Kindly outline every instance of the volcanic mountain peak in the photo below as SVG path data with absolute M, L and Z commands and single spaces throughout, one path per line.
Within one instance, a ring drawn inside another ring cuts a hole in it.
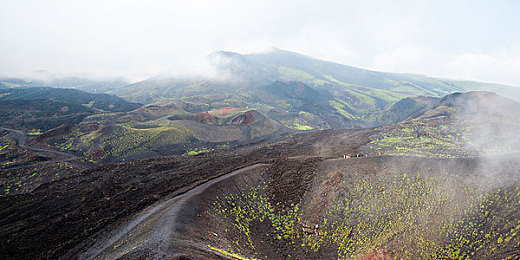
M 3 128 L 0 132 L 0 154 L 5 172 L 0 188 L 3 192 L 1 214 L 10 217 L 2 223 L 3 233 L 0 249 L 9 259 L 25 254 L 33 258 L 123 258 L 127 259 L 180 257 L 210 259 L 235 253 L 265 259 L 334 259 L 345 257 L 352 259 L 390 258 L 427 259 L 447 258 L 459 254 L 480 259 L 501 259 L 518 254 L 518 207 L 514 207 L 519 195 L 518 175 L 514 172 L 520 161 L 514 157 L 504 159 L 502 154 L 518 151 L 518 118 L 513 117 L 520 104 L 489 92 L 453 93 L 441 99 L 439 94 L 457 89 L 448 83 L 375 72 L 360 72 L 350 79 L 347 67 L 277 50 L 266 54 L 249 55 L 218 53 L 227 59 L 222 68 L 250 80 L 229 82 L 207 78 L 154 78 L 117 90 L 135 100 L 144 100 L 146 105 L 135 109 L 136 104 L 128 103 L 126 110 L 89 109 L 114 96 L 94 95 L 100 101 L 86 103 L 90 94 L 68 90 L 60 102 L 42 94 L 58 113 L 42 114 L 42 118 L 61 124 L 60 118 L 72 122 L 67 113 L 77 109 L 76 122 L 42 133 Z M 9 113 L 12 102 L 31 106 L 12 119 L 27 124 L 34 120 L 39 105 L 27 89 L 10 91 L 0 98 L 0 107 Z M 501 154 L 490 159 L 500 162 L 501 167 L 480 169 L 480 155 Z M 67 106 L 73 93 L 81 93 L 79 104 Z M 369 84 L 383 80 L 387 85 L 377 88 Z M 464 241 L 465 252 L 452 246 Z M 494 180 L 487 177 L 488 172 L 498 175 Z M 353 84 L 368 78 L 367 85 Z M 462 238 L 459 230 L 469 230 Z M 56 211 L 62 218 L 55 219 Z
M 446 96 L 439 101 L 438 107 L 444 106 L 454 108 L 460 114 L 468 116 L 495 116 L 505 118 L 519 118 L 517 113 L 520 109 L 520 103 L 514 101 L 508 98 L 498 95 L 495 93 L 487 91 L 474 91 L 466 93 L 455 93 Z

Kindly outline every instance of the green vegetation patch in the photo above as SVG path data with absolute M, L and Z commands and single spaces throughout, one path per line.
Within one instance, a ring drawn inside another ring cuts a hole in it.
M 9 88 L 14 88 L 25 87 L 22 85 L 10 82 L 4 81 L 0 81 L 1 84 Z
M 10 145 L 11 144 L 8 144 L 0 146 L 0 151 L 1 151 L 9 147 Z
M 279 66 L 281 67 L 278 67 L 278 72 L 282 75 L 286 77 L 294 80 L 309 81 L 313 81 L 314 77 L 310 74 L 301 70 L 283 66 Z
M 227 257 L 230 257 L 235 259 L 244 260 L 256 260 L 253 258 L 247 258 L 238 254 L 229 252 L 223 249 L 217 248 L 210 245 L 208 245 L 208 248 L 214 251 L 218 252 L 223 255 Z
M 296 248 L 308 254 L 322 250 L 335 250 L 339 259 L 358 259 L 382 248 L 388 249 L 393 259 L 495 259 L 499 255 L 506 255 L 520 245 L 520 219 L 515 218 L 518 214 L 517 207 L 520 202 L 520 187 L 514 186 L 505 190 L 497 189 L 484 193 L 475 187 L 455 185 L 449 180 L 403 174 L 375 179 L 368 177 L 356 180 L 338 196 L 333 199 L 319 225 L 307 225 L 301 221 L 302 212 L 299 203 L 283 210 L 277 210 L 270 202 L 266 195 L 266 185 L 261 185 L 246 192 L 218 197 L 209 213 L 225 222 L 225 232 L 233 235 L 231 252 L 256 252 L 255 241 L 273 239 L 283 244 L 282 248 Z M 254 223 L 266 223 L 269 230 L 264 237 L 252 236 Z
M 125 124 L 108 124 L 100 126 L 96 130 L 83 129 L 80 125 L 68 135 L 54 141 L 53 145 L 59 149 L 65 151 L 71 151 L 82 154 L 89 160 L 98 161 L 111 160 L 115 159 L 119 160 L 138 155 L 142 153 L 152 152 L 161 146 L 176 144 L 184 142 L 191 136 L 189 130 L 185 127 L 166 120 L 158 120 L 145 123 Z
M 486 127 L 470 121 L 461 120 L 455 121 L 446 121 L 424 120 L 418 119 L 395 125 L 383 127 L 379 128 L 379 134 L 372 136 L 372 140 L 368 145 L 370 151 L 384 155 L 395 155 L 429 157 L 462 157 L 475 156 L 479 154 L 497 154 L 518 152 L 518 143 L 507 138 L 515 138 L 518 126 L 505 124 L 501 122 L 494 124 L 498 130 L 494 130 L 496 134 L 489 134 L 483 138 L 482 133 L 482 127 Z
M 310 113 L 305 111 L 301 111 L 297 114 L 301 117 L 309 119 L 314 119 L 314 115 L 313 115 Z
M 355 119 L 356 117 L 349 113 L 344 110 L 345 106 L 346 108 L 345 104 L 338 102 L 334 100 L 330 100 L 329 103 L 337 112 L 346 118 L 351 119 Z
M 67 162 L 57 162 L 44 165 L 29 166 L 21 170 L 17 169 L 13 170 L 5 170 L 0 179 L 0 196 L 5 196 L 29 193 L 38 187 L 43 183 L 54 181 L 71 176 L 79 172 L 77 169 Z
M 383 127 L 380 133 L 369 145 L 372 151 L 378 152 L 385 155 L 396 155 L 426 157 L 466 157 L 471 155 L 467 148 L 462 134 L 462 130 L 458 127 L 450 127 L 443 125 L 437 125 L 429 124 L 416 120 L 394 127 Z
M 512 248 L 520 241 L 520 237 L 516 236 L 516 231 L 519 227 L 519 220 L 502 218 L 502 213 L 496 212 L 492 213 L 490 209 L 498 202 L 507 202 L 502 206 L 516 204 L 520 198 L 518 194 L 519 186 L 506 192 L 499 189 L 481 196 L 471 187 L 459 188 L 434 178 L 424 178 L 420 176 L 408 176 L 404 174 L 391 179 L 367 180 L 356 181 L 346 194 L 334 199 L 333 206 L 327 213 L 317 235 L 308 235 L 305 242 L 315 250 L 328 244 L 338 244 L 338 258 L 349 259 L 368 254 L 375 248 L 385 247 L 391 249 L 398 259 L 468 259 L 475 255 L 480 255 L 493 258 L 493 250 Z M 501 244 L 508 238 L 508 245 Z M 494 221 L 500 217 L 502 221 Z
M 280 213 L 271 203 L 266 195 L 267 184 L 263 184 L 255 187 L 250 188 L 248 192 L 244 192 L 237 194 L 228 194 L 221 197 L 217 197 L 209 213 L 228 224 L 224 232 L 229 233 L 238 234 L 237 238 L 231 242 L 237 252 L 248 251 L 255 251 L 252 233 L 253 222 L 261 222 L 266 224 L 272 232 L 266 233 L 265 236 L 274 239 L 287 242 L 293 244 L 300 238 L 300 234 L 297 232 L 298 228 L 297 223 L 299 221 L 300 211 L 299 205 L 292 204 L 290 209 Z
M 301 130 L 305 131 L 307 130 L 311 130 L 314 128 L 311 126 L 309 126 L 305 120 L 300 118 L 296 118 L 291 121 L 287 120 L 280 120 L 281 123 L 288 128 L 297 130 Z
M 37 136 L 42 134 L 42 131 L 39 129 L 35 130 L 34 130 L 28 133 L 27 134 L 27 135 L 32 136 Z
M 199 148 L 192 150 L 190 150 L 183 154 L 183 155 L 187 155 L 192 156 L 204 153 L 209 153 L 207 152 L 215 151 L 215 149 L 205 148 L 201 147 L 203 148 Z
M 2 131 L 4 135 L 0 135 L 0 169 L 4 169 L 9 167 L 13 167 L 13 166 L 26 164 L 34 160 L 32 157 L 29 157 L 29 151 L 19 148 L 16 144 L 16 142 L 7 131 Z M 1 183 L 3 177 L 0 180 Z

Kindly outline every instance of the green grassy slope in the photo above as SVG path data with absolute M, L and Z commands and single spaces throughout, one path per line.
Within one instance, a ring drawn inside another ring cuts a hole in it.
M 270 52 L 257 54 L 242 54 L 221 51 L 208 55 L 218 72 L 218 77 L 193 77 L 175 78 L 164 75 L 138 82 L 117 90 L 113 92 L 132 101 L 150 104 L 162 104 L 183 100 L 214 108 L 220 108 L 228 106 L 248 106 L 258 110 L 290 128 L 310 129 L 296 125 L 306 125 L 314 129 L 331 128 L 348 128 L 397 122 L 403 115 L 398 115 L 381 119 L 381 112 L 387 110 L 396 102 L 404 98 L 420 96 L 441 97 L 448 94 L 473 90 L 489 90 L 513 98 L 520 98 L 517 88 L 503 85 L 432 78 L 418 75 L 389 73 L 372 71 L 315 59 L 297 53 L 276 49 Z M 316 119 L 313 123 L 298 117 L 300 111 L 310 113 Z
M 520 108 L 520 103 L 490 92 L 469 92 L 467 93 L 456 93 L 445 97 L 411 115 L 408 119 L 401 123 L 379 127 L 372 137 L 372 141 L 366 148 L 367 152 L 385 155 L 394 155 L 448 157 L 460 157 L 475 156 L 485 154 L 503 154 L 520 152 L 520 140 L 516 137 L 520 129 L 520 116 L 516 113 Z
M 83 156 L 93 162 L 112 162 L 175 154 L 180 155 L 191 155 L 229 148 L 235 145 L 258 141 L 276 134 L 283 130 L 281 125 L 258 112 L 247 108 L 230 108 L 214 110 L 198 113 L 189 113 L 178 107 L 172 105 L 164 106 L 152 105 L 129 112 L 121 113 L 109 113 L 97 114 L 86 117 L 81 123 L 70 127 L 63 127 L 44 133 L 37 138 L 38 142 L 47 144 L 63 151 L 68 151 Z

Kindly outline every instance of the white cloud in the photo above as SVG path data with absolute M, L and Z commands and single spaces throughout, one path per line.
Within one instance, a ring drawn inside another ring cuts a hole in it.
M 446 76 L 462 78 L 491 82 L 495 82 L 520 86 L 520 53 L 507 50 L 501 50 L 496 52 L 486 53 L 466 53 L 456 56 L 445 63 L 444 67 Z
M 179 73 L 196 73 L 208 70 L 203 57 L 214 50 L 227 50 L 245 53 L 261 51 L 274 46 L 345 64 L 386 71 L 409 72 L 441 76 L 503 82 L 520 85 L 520 79 L 514 76 L 520 49 L 509 48 L 520 43 L 520 32 L 511 25 L 520 23 L 520 3 L 495 1 L 491 4 L 483 1 L 419 1 L 406 0 L 390 1 L 286 1 L 266 0 L 240 1 L 236 0 L 206 1 L 195 0 L 187 1 L 129 1 L 125 0 L 103 1 L 62 1 L 58 0 L 40 1 L 5 1 L 0 9 L 0 58 L 0 75 L 25 74 L 40 70 L 69 74 L 85 73 L 104 76 L 122 75 L 135 80 L 168 70 Z M 478 66 L 470 54 L 491 56 L 493 60 Z M 501 48 L 509 51 L 494 52 Z

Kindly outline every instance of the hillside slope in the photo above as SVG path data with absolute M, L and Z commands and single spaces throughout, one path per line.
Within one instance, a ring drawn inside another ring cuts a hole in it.
M 394 103 L 404 98 L 420 96 L 441 97 L 450 93 L 477 90 L 490 90 L 520 101 L 520 94 L 517 88 L 508 86 L 475 82 L 438 79 L 415 75 L 378 72 L 320 60 L 296 53 L 277 49 L 269 52 L 253 54 L 242 54 L 220 51 L 211 54 L 207 57 L 217 71 L 216 76 L 173 77 L 166 75 L 158 76 L 117 89 L 113 93 L 132 101 L 148 104 L 166 104 L 180 100 L 188 101 L 198 105 L 204 105 L 211 109 L 216 109 L 228 106 L 248 106 L 276 119 L 281 123 L 297 121 L 301 111 L 317 120 L 308 124 L 308 129 L 343 128 L 351 128 L 399 122 L 400 117 L 381 118 L 381 112 L 389 108 Z M 285 119 L 274 114 L 285 114 Z
M 429 100 L 425 103 L 424 98 L 418 101 L 408 100 L 402 104 L 403 110 L 402 116 L 411 114 L 401 123 L 378 127 L 376 133 L 371 137 L 372 141 L 365 147 L 365 151 L 371 150 L 381 154 L 396 155 L 451 157 L 462 157 L 520 152 L 520 141 L 517 137 L 517 133 L 520 132 L 520 117 L 517 112 L 520 108 L 520 103 L 514 101 L 491 92 L 477 91 L 463 93 L 456 93 L 446 96 L 441 99 Z M 394 115 L 393 111 L 389 111 L 389 116 Z
M 45 133 L 36 138 L 33 142 L 83 156 L 93 162 L 113 162 L 146 158 L 169 155 L 196 155 L 267 140 L 273 140 L 289 130 L 254 109 L 229 107 L 194 113 L 188 112 L 174 105 L 160 106 L 150 105 L 129 112 L 97 114 L 86 117 L 82 122 L 73 126 L 64 126 Z
M 433 105 L 397 124 L 374 128 L 313 131 L 290 135 L 278 142 L 266 141 L 199 156 L 172 156 L 107 165 L 79 171 L 72 162 L 57 162 L 53 168 L 15 169 L 3 170 L 0 189 L 5 191 L 0 198 L 0 254 L 6 258 L 80 258 L 93 252 L 100 258 L 145 259 L 219 259 L 233 257 L 281 259 L 382 259 L 406 258 L 413 259 L 456 259 L 473 256 L 477 259 L 513 259 L 518 253 L 520 214 L 517 205 L 520 195 L 518 152 L 520 144 L 510 141 L 491 147 L 473 142 L 472 131 L 495 125 L 500 129 L 508 129 L 507 125 L 519 126 L 515 112 L 519 104 L 486 91 L 450 95 L 434 101 Z M 75 150 L 80 139 L 97 138 L 99 133 L 129 126 L 135 134 L 149 129 L 155 121 L 186 123 L 208 127 L 242 127 L 258 114 L 249 108 L 231 108 L 205 111 L 200 107 L 180 105 L 148 106 L 128 112 L 98 115 L 112 117 L 107 124 L 98 123 L 94 117 L 75 127 L 84 134 L 69 143 Z M 64 133 L 57 129 L 42 134 L 39 139 L 51 139 Z M 261 171 L 235 171 L 259 163 L 264 164 Z M 479 117 L 490 124 L 467 129 Z M 489 132 L 490 136 L 508 136 L 506 132 Z M 236 178 L 214 179 L 232 172 Z M 481 116 L 473 111 L 491 112 Z M 129 134 L 131 141 L 137 136 Z
M 206 92 L 213 92 L 220 93 L 233 90 L 252 90 L 269 84 L 277 80 L 286 81 L 299 81 L 314 88 L 320 87 L 333 91 L 342 90 L 334 95 L 341 99 L 343 94 L 361 98 L 372 99 L 372 101 L 386 101 L 398 99 L 407 96 L 442 96 L 456 91 L 487 90 L 508 95 L 517 92 L 515 87 L 489 83 L 450 80 L 431 78 L 418 75 L 378 72 L 316 59 L 298 53 L 277 49 L 269 52 L 252 54 L 242 54 L 220 51 L 209 54 L 208 59 L 218 71 L 218 77 L 185 77 L 176 78 L 165 75 L 152 78 L 129 85 L 116 91 L 120 95 L 140 102 L 147 103 L 155 101 L 160 97 L 169 98 L 179 98 L 200 95 Z M 154 90 L 147 94 L 142 92 L 147 88 Z M 517 99 L 520 95 L 517 93 L 510 98 Z M 363 101 L 364 105 L 370 102 Z
M 0 78 L 0 89 L 27 87 L 43 87 L 60 88 L 75 89 L 91 93 L 104 93 L 124 86 L 129 83 L 121 79 L 116 79 L 102 80 L 85 78 L 75 77 L 58 77 L 50 75 L 40 75 L 42 79 L 28 78 Z
M 121 112 L 133 110 L 142 105 L 135 103 L 131 103 L 121 98 L 112 95 L 87 93 L 79 90 L 41 87 L 17 87 L 19 88 L 0 89 L 0 117 L 3 121 L 3 126 L 21 130 L 26 130 L 39 129 L 44 131 L 66 124 L 75 124 L 81 122 L 86 116 L 102 112 Z

